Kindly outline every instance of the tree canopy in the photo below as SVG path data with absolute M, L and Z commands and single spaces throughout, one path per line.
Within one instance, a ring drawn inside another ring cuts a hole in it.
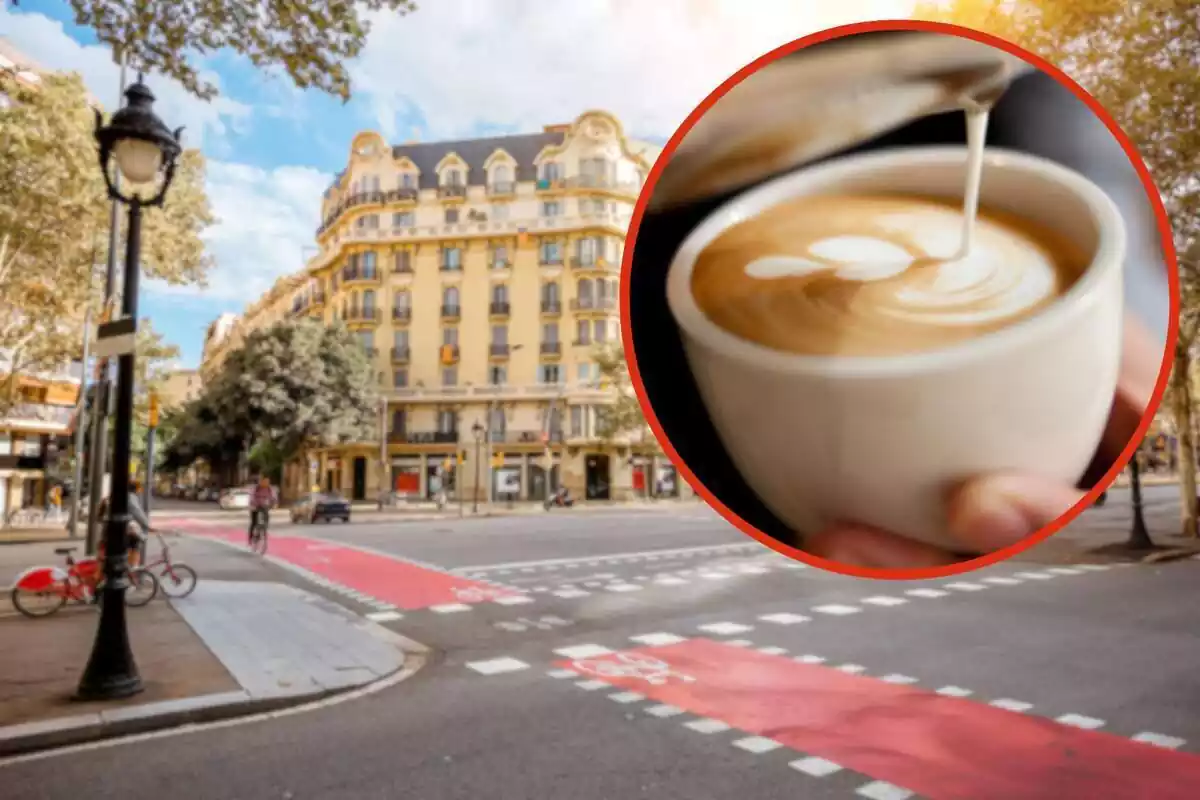
M 597 348 L 593 356 L 597 364 L 602 386 L 613 392 L 614 398 L 610 404 L 596 406 L 596 420 L 597 434 L 601 439 L 609 441 L 621 437 L 645 435 L 649 428 L 633 388 L 622 344 L 618 342 Z
M 163 451 L 167 461 L 176 467 L 188 465 L 198 458 L 226 458 L 254 446 L 262 454 L 285 461 L 305 454 L 309 449 L 368 438 L 376 434 L 378 403 L 374 370 L 359 340 L 342 325 L 327 326 L 311 319 L 285 321 L 249 335 L 241 347 L 229 355 L 218 378 L 205 386 L 202 395 L 179 412 L 184 416 L 176 435 Z
M 10 402 L 17 377 L 23 372 L 57 368 L 81 356 L 83 321 L 89 303 L 96 309 L 103 286 L 102 273 L 107 254 L 110 205 L 97 160 L 93 113 L 81 79 L 75 74 L 43 74 L 34 85 L 19 79 L 12 70 L 0 70 L 0 90 L 10 98 L 7 107 L 0 108 L 0 349 L 10 355 L 13 366 L 0 387 L 0 411 Z M 147 210 L 142 235 L 142 268 L 145 275 L 174 284 L 202 283 L 210 266 L 200 234 L 214 221 L 204 191 L 205 163 L 201 153 L 185 150 L 164 208 Z
M 186 89 L 205 100 L 217 95 L 217 87 L 203 78 L 201 61 L 226 48 L 248 58 L 258 68 L 283 70 L 300 89 L 315 88 L 348 100 L 351 84 L 343 62 L 360 54 L 371 26 L 367 15 L 384 9 L 403 14 L 416 9 L 413 0 L 269 0 L 252 4 L 239 0 L 178 0 L 171 3 L 139 0 L 68 0 L 78 25 L 92 28 L 98 40 L 124 55 L 130 65 L 178 80 Z

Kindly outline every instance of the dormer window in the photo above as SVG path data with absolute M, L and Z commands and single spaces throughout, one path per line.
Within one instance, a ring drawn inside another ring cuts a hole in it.
M 455 168 L 451 168 L 446 170 L 442 174 L 442 185 L 448 187 L 464 185 L 461 169 Z

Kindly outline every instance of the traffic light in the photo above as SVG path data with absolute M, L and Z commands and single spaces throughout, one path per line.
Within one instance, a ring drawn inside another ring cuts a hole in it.
M 504 459 L 503 455 L 499 454 L 495 454 L 492 458 L 492 468 L 501 468 L 504 463 Z
M 155 392 L 150 392 L 149 399 L 148 427 L 155 428 L 158 426 L 159 418 L 159 406 L 158 397 Z

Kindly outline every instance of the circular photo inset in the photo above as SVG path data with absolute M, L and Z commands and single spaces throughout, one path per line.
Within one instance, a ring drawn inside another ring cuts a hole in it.
M 672 137 L 647 181 L 631 226 L 622 291 L 625 345 L 635 386 L 648 420 L 682 474 L 705 499 L 739 528 L 785 554 L 834 571 L 869 577 L 915 579 L 958 573 L 1006 558 L 1042 540 L 1085 511 L 1117 477 L 1152 421 L 1167 378 L 1178 297 L 1169 224 L 1148 172 L 1128 139 L 1095 100 L 1057 68 L 995 37 L 943 24 L 893 21 L 836 28 L 778 49 L 743 69 L 715 91 Z

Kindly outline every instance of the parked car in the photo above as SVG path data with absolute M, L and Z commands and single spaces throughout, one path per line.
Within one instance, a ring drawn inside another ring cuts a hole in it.
M 199 499 L 209 502 L 219 502 L 222 493 L 215 487 L 208 487 L 208 488 L 201 490 L 199 494 Z
M 303 496 L 292 505 L 290 512 L 292 522 L 313 524 L 317 522 L 328 522 L 336 519 L 346 524 L 350 521 L 351 507 L 349 501 L 337 494 L 329 493 L 310 493 Z
M 250 491 L 243 488 L 229 489 L 221 495 L 219 502 L 221 509 L 226 510 L 248 509 L 250 501 Z

